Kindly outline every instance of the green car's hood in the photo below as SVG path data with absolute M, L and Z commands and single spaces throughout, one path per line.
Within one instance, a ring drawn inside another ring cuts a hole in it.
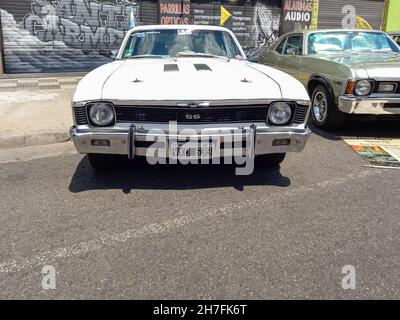
M 361 70 L 365 71 L 370 78 L 400 78 L 400 53 L 387 53 L 383 52 L 377 53 L 356 53 L 352 52 L 346 53 L 341 52 L 341 53 L 318 54 L 316 57 L 320 59 L 331 61 L 347 66 L 354 71 Z

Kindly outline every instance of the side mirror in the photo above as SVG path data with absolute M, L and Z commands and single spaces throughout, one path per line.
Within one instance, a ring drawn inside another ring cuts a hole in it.
M 111 59 L 115 60 L 118 54 L 119 50 L 120 49 L 113 49 L 115 50 L 111 50 L 111 56 L 110 54 Z
M 254 55 L 250 56 L 248 56 L 247 59 L 249 62 L 258 63 L 259 59 L 259 57 Z
M 255 48 L 250 50 L 249 50 L 246 55 L 247 56 L 247 60 L 254 63 L 258 63 L 259 61 L 260 54 L 261 52 L 261 48 Z

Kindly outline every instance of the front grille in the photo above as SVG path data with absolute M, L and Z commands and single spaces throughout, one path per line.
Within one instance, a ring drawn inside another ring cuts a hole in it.
M 400 94 L 400 82 L 398 81 L 375 81 L 372 92 L 374 93 L 387 94 Z M 392 84 L 397 84 L 397 86 L 395 92 L 380 92 L 379 89 L 381 83 Z
M 297 105 L 295 113 L 293 120 L 293 123 L 297 124 L 301 124 L 305 122 L 306 120 L 307 113 L 309 108 L 309 106 L 305 105 Z
M 179 123 L 207 123 L 230 122 L 256 122 L 265 121 L 267 116 L 268 108 L 264 106 L 258 107 L 218 107 L 196 108 L 166 107 L 137 107 L 115 106 L 117 122 L 157 122 L 162 123 L 171 121 L 175 121 Z
M 115 106 L 116 118 L 119 123 L 144 122 L 165 123 L 171 121 L 175 121 L 179 123 L 211 123 L 234 122 L 265 122 L 268 111 L 268 107 L 262 106 L 241 106 L 194 108 L 168 107 L 159 107 L 149 106 L 147 107 Z M 300 124 L 305 122 L 309 106 L 303 105 L 297 105 L 293 116 L 292 123 L 296 124 Z M 87 110 L 86 106 L 74 107 L 73 110 L 77 125 L 88 125 Z
M 384 103 L 384 107 L 385 109 L 388 108 L 400 108 L 400 103 L 386 103 L 385 105 Z
M 87 125 L 88 123 L 87 114 L 87 110 L 86 106 L 82 106 L 78 107 L 74 107 L 73 109 L 76 123 L 79 125 Z

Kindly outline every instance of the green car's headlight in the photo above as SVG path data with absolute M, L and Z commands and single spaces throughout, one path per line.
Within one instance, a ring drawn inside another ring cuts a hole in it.
M 91 122 L 95 125 L 100 126 L 106 126 L 110 125 L 114 122 L 115 118 L 114 106 L 110 103 L 106 102 L 99 102 L 93 104 L 89 106 L 89 118 Z
M 367 80 L 360 80 L 356 82 L 354 91 L 356 95 L 360 96 L 364 96 L 369 94 L 372 88 L 371 82 Z

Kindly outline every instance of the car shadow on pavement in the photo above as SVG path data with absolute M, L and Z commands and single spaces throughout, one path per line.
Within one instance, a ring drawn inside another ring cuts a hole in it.
M 343 128 L 339 130 L 335 131 L 324 131 L 316 127 L 309 121 L 308 125 L 313 132 L 313 133 L 318 135 L 325 139 L 336 141 L 340 140 L 344 137 L 364 138 L 368 138 L 372 137 L 377 138 L 400 138 L 400 120 L 385 120 L 365 121 L 347 120 Z
M 132 190 L 144 189 L 165 190 L 180 190 L 210 188 L 227 187 L 232 187 L 239 191 L 243 191 L 245 186 L 266 185 L 281 187 L 288 187 L 291 183 L 289 178 L 281 175 L 280 171 L 280 167 L 272 168 L 256 163 L 255 169 L 251 175 L 243 176 L 235 175 L 235 165 L 218 165 L 214 164 L 202 165 L 152 165 L 148 164 L 144 158 L 139 158 L 133 161 L 129 161 L 125 159 L 120 158 L 116 169 L 109 171 L 101 172 L 95 172 L 91 167 L 86 156 L 81 159 L 70 182 L 69 190 L 74 193 L 92 190 L 121 189 L 124 193 L 128 193 Z

